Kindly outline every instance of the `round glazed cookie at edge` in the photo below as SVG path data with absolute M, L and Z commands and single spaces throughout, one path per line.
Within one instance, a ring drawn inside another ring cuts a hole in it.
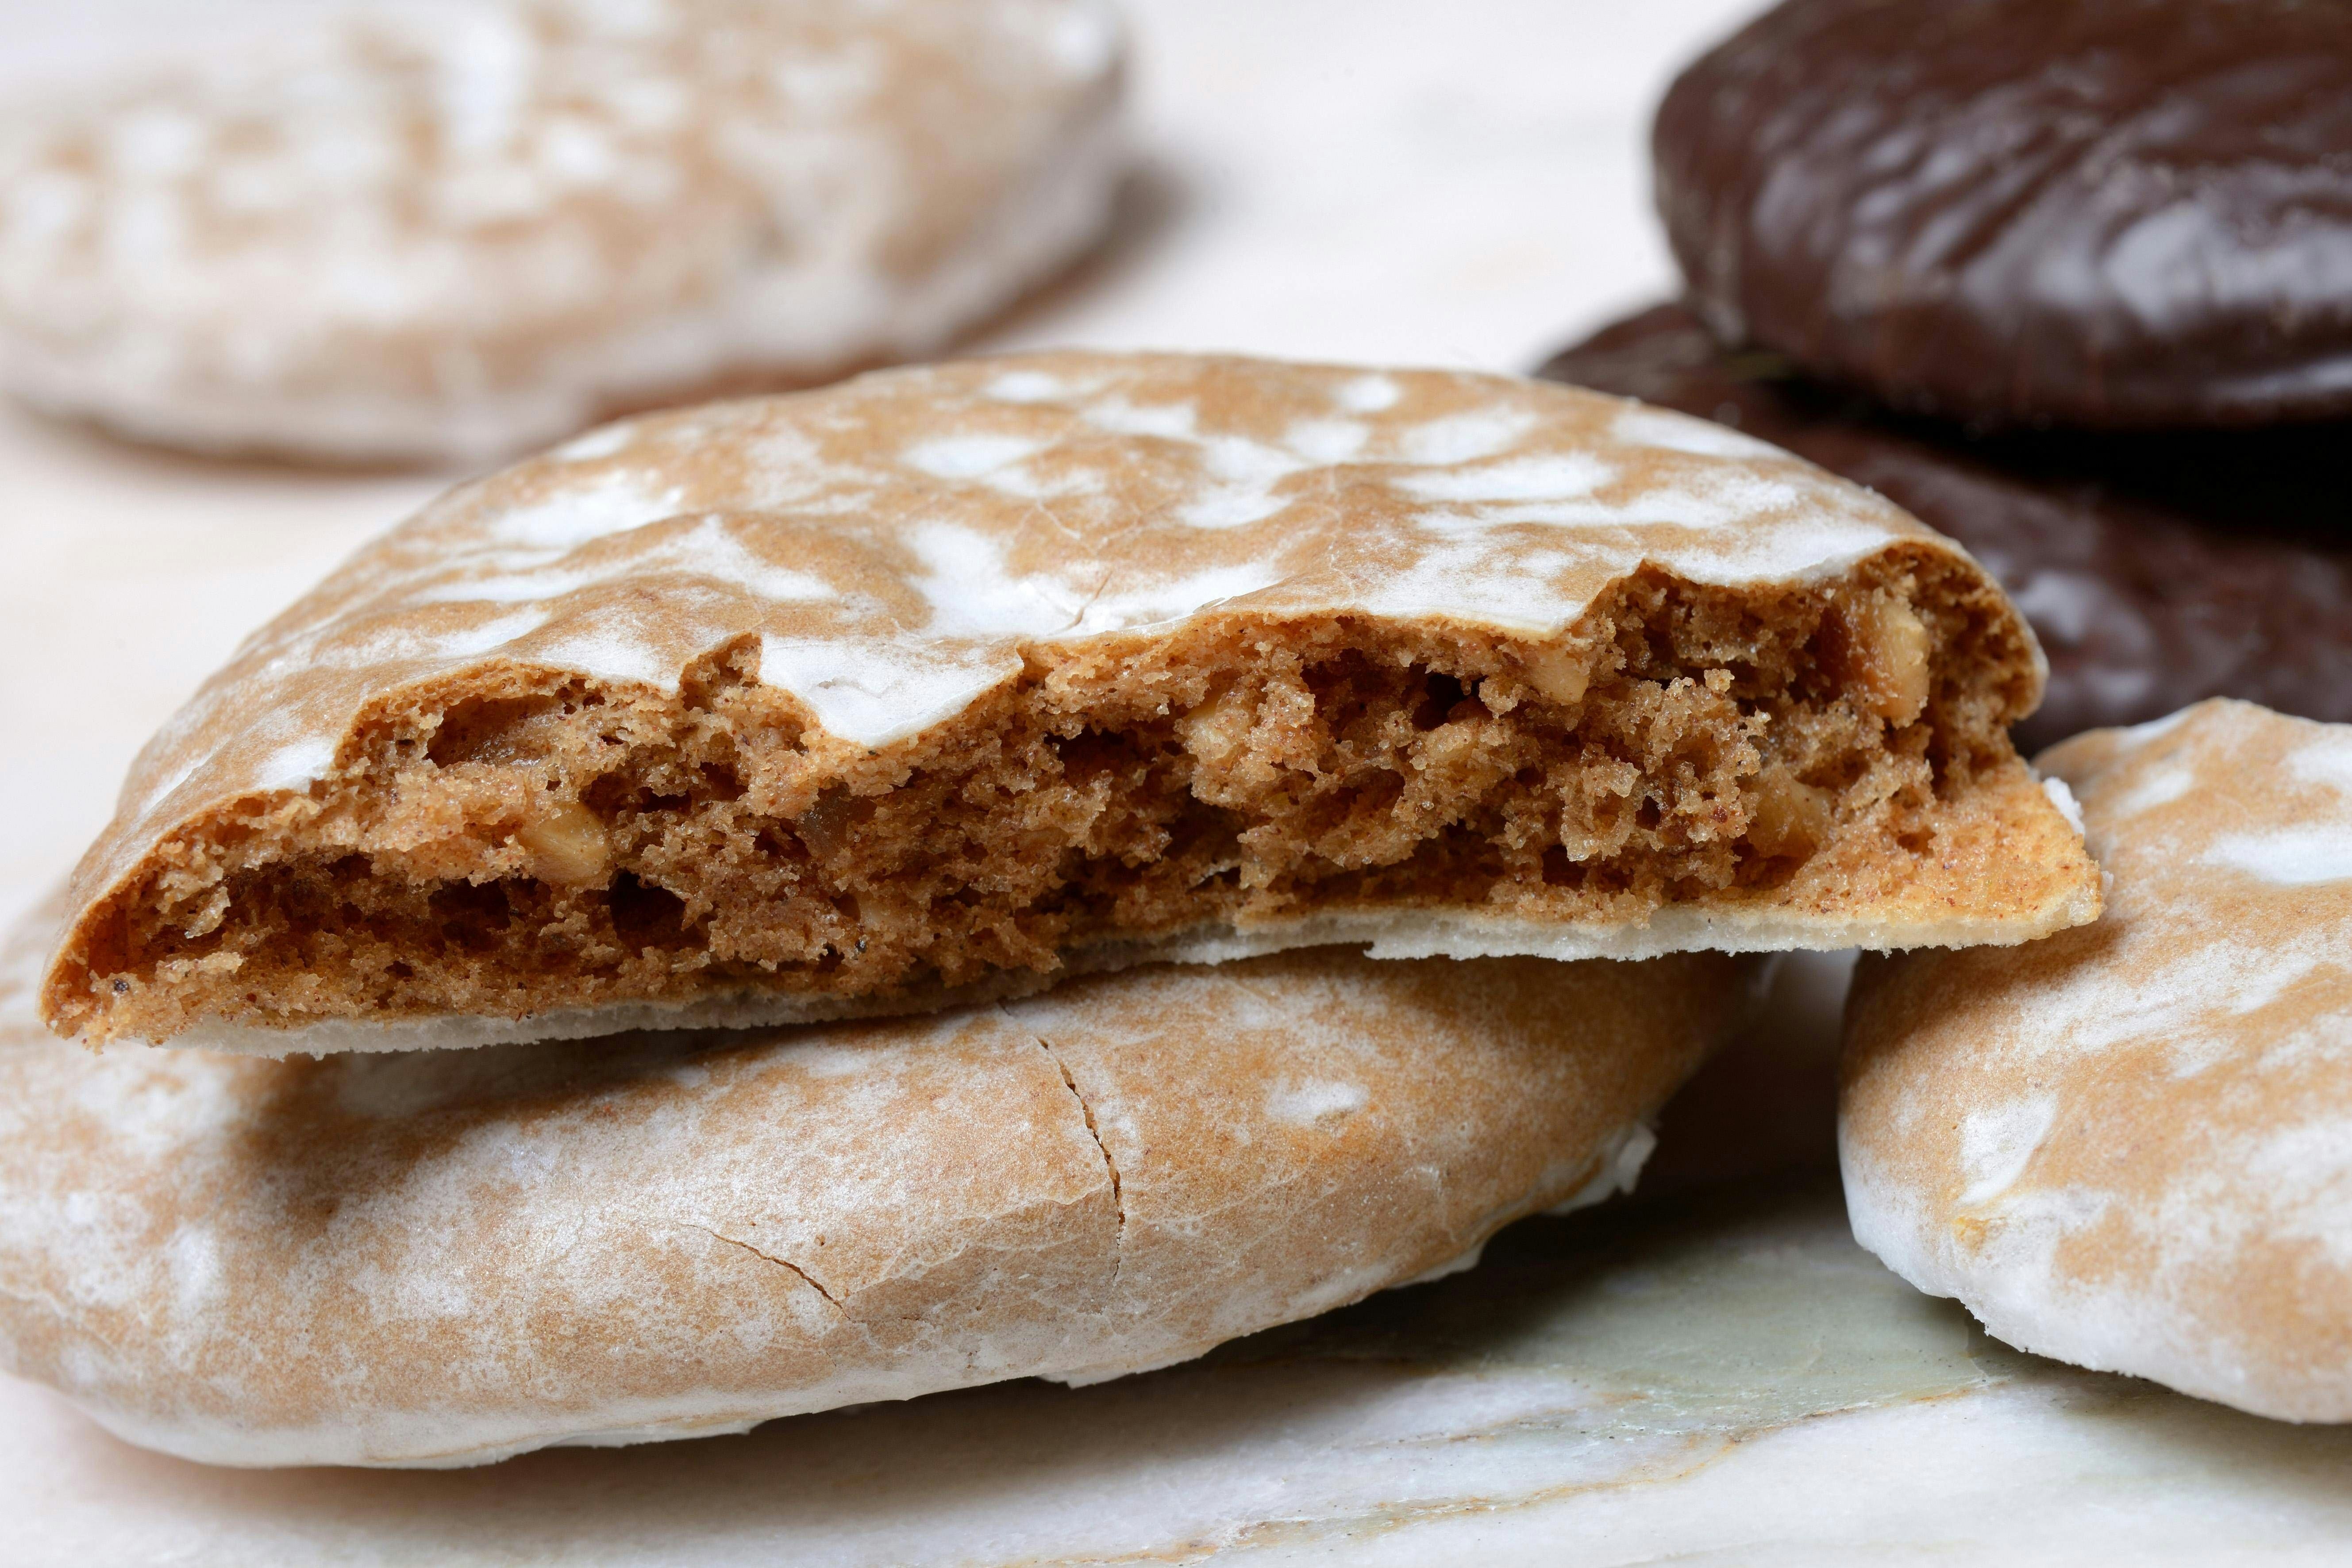
M 725 1037 L 631 1037 L 588 1054 L 568 1045 L 268 1061 L 194 1052 L 82 1051 L 45 1035 L 13 982 L 0 1014 L 0 1365 L 53 1385 L 128 1440 L 211 1463 L 448 1466 L 488 1461 L 553 1443 L 629 1443 L 737 1430 L 774 1416 L 1032 1375 L 1089 1383 L 1196 1356 L 1219 1343 L 1471 1262 L 1492 1232 L 1518 1217 L 1629 1189 L 1650 1142 L 1643 1124 L 1743 1012 L 1758 962 L 1701 953 L 1632 964 L 1515 959 L 1389 964 L 1325 949 L 1210 968 L 1153 968 L 1076 982 L 1041 998 L 914 1019 Z
M 1671 413 L 1512 378 L 1179 356 L 1063 353 L 877 373 L 820 392 L 680 411 L 611 427 L 452 494 L 374 543 L 246 646 L 142 754 L 113 825 L 85 859 L 43 1005 L 65 1031 L 268 1051 L 467 1045 L 647 1027 L 736 1026 L 924 1007 L 1038 988 L 1062 970 L 1358 942 L 1383 956 L 1641 956 L 1666 951 L 2021 941 L 2095 914 L 2094 868 L 2006 739 L 2042 680 L 2032 632 L 1974 560 L 1882 500 L 1758 442 Z
M 2352 10 L 2291 0 L 1963 0 L 1926 8 L 1861 0 L 1789 0 L 1686 69 L 1662 104 L 1653 136 L 1659 205 L 1685 279 L 1720 337 L 1779 348 L 1812 372 L 1864 387 L 1896 406 L 1981 422 L 2129 426 L 2248 423 L 2338 415 L 2352 404 Z
M 1849 1008 L 1840 1134 L 1855 1237 L 1922 1291 L 1957 1297 L 1999 1337 L 2022 1348 L 2099 1369 L 2130 1373 L 2263 1415 L 2299 1420 L 2352 1420 L 2352 728 L 2285 718 L 2243 704 L 2214 700 L 2149 726 L 2079 737 L 2039 759 L 2077 793 L 2091 846 L 2113 881 L 2102 921 L 2001 956 L 1918 954 L 1864 961 Z
M 2340 451 L 2352 448 L 2352 423 L 2256 431 L 1970 434 L 1956 425 L 1892 414 L 1860 395 L 1802 377 L 1786 357 L 1766 350 L 1723 348 L 1688 307 L 1665 304 L 1611 324 L 1547 362 L 1540 376 L 1677 408 L 1772 443 L 1879 492 L 1969 549 L 2000 581 L 2033 625 L 2051 665 L 2043 705 L 2012 731 L 2025 753 L 2090 728 L 2146 722 L 2211 695 L 2234 696 L 2310 719 L 2352 721 L 2352 497 L 2342 485 Z
M 173 446 L 338 462 L 481 463 L 559 437 L 617 413 L 732 391 L 812 384 L 860 367 L 931 353 L 1062 267 L 1101 230 L 1122 169 L 1120 25 L 1106 0 L 918 0 L 880 7 L 834 0 L 493 0 L 463 7 L 401 6 L 295 26 L 268 47 L 0 127 L 0 387 L 47 409 Z

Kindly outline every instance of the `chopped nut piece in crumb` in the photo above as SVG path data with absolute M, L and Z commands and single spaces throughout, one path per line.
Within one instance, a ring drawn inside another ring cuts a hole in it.
M 1867 596 L 1850 610 L 1854 685 L 1865 709 L 1899 727 L 1918 719 L 1929 696 L 1931 636 L 1927 628 L 1910 605 L 1881 590 Z
M 534 874 L 557 885 L 586 885 L 600 882 L 609 870 L 610 853 L 604 825 L 591 810 L 573 800 L 551 801 L 541 815 L 516 831 L 516 841 L 530 853 Z
M 1548 699 L 1566 706 L 1580 702 L 1589 689 L 1591 672 L 1588 659 L 1582 651 L 1554 646 L 1542 646 L 1530 649 L 1522 655 L 1521 665 L 1527 683 Z
M 1778 765 L 1766 768 L 1756 780 L 1756 800 L 1750 819 L 1748 841 L 1761 854 L 1773 858 L 1808 855 L 1828 840 L 1833 824 L 1829 792 L 1801 782 L 1787 768 Z

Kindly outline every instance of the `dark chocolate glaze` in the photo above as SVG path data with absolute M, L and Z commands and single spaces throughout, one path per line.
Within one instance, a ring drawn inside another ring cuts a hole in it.
M 2208 695 L 2231 695 L 2307 717 L 2352 722 L 2352 486 L 2345 478 L 2352 426 L 2101 437 L 2076 433 L 1993 437 L 1884 413 L 1862 397 L 1803 379 L 1785 358 L 1769 351 L 1723 350 L 1690 308 L 1664 305 L 1609 327 L 1547 363 L 1538 374 L 1680 409 L 1742 430 L 1874 488 L 1969 549 L 2002 582 L 2036 628 L 2052 664 L 2044 706 L 2016 731 L 2029 751 L 2084 729 L 2156 718 Z
M 1818 376 L 1866 388 L 1895 407 L 1978 423 L 2117 428 L 2264 423 L 2352 413 L 2352 0 L 1787 0 L 1696 63 L 1671 88 L 1653 130 L 1658 201 L 1673 247 L 1701 310 L 1720 339 L 1776 348 Z

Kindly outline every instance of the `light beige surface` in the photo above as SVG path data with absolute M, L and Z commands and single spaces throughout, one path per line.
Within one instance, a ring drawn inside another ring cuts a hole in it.
M 2073 786 L 2111 891 L 2103 920 L 1991 961 L 1958 955 L 1864 959 L 1849 1015 L 1840 1139 L 1856 1236 L 1924 1291 L 1958 1297 L 2007 1342 L 2093 1367 L 2129 1372 L 2263 1414 L 2300 1420 L 2352 1420 L 2352 728 L 2280 716 L 2242 702 L 2210 701 L 2147 726 L 2074 737 L 2042 756 L 2041 767 Z
M 595 418 L 727 382 L 792 385 L 876 361 L 927 355 L 1057 268 L 1104 227 L 1125 154 L 1116 124 L 1121 44 L 1115 13 L 1098 0 L 481 0 L 391 6 L 346 17 L 323 5 L 262 39 L 211 40 L 136 84 L 48 84 L 47 110 L 0 115 L 0 387 L 43 406 L 175 446 L 352 461 L 467 461 L 508 454 L 573 433 Z

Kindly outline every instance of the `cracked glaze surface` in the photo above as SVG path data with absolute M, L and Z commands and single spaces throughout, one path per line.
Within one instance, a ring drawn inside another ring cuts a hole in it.
M 2072 786 L 2111 890 L 2104 919 L 1987 963 L 1959 956 L 1864 960 L 1849 1015 L 1841 1143 L 1857 1237 L 1922 1289 L 1959 1298 L 2004 1340 L 2095 1367 L 2127 1371 L 2263 1414 L 2305 1420 L 2352 1420 L 2352 728 L 2286 718 L 2242 703 L 2215 700 L 2135 729 L 2093 732 L 2043 754 L 2040 767 Z
M 666 401 L 719 382 L 817 380 L 854 364 L 929 352 L 1069 258 L 1104 223 L 1120 164 L 1116 120 L 1122 46 L 1115 13 L 1097 0 L 483 0 L 295 26 L 259 49 L 0 126 L 0 382 L 37 402 L 171 444 L 355 459 L 478 461 L 562 435 L 615 410 Z
M 1619 1150 L 1738 1017 L 1752 961 L 1695 954 L 1640 965 L 1511 960 L 1385 963 L 1328 949 L 1200 969 L 1160 968 L 1081 981 L 1024 1002 L 877 1024 L 604 1042 L 269 1061 L 134 1049 L 95 1055 L 53 1040 L 30 1020 L 19 953 L 0 1045 L 0 1350 L 15 1371 L 50 1381 L 134 1441 L 224 1463 L 463 1464 L 557 1442 L 630 1442 L 739 1428 L 772 1416 L 1036 1374 L 1088 1382 L 1195 1356 L 1221 1341 L 1337 1306 L 1461 1260 L 1506 1221 L 1624 1179 Z

